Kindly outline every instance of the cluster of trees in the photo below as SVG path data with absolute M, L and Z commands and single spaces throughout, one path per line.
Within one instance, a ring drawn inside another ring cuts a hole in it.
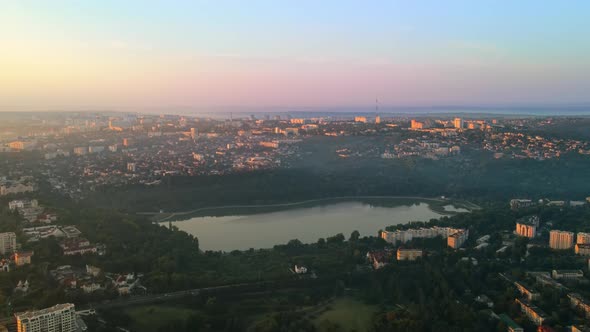
M 361 163 L 355 167 L 331 169 L 296 168 L 261 171 L 238 174 L 185 177 L 166 177 L 161 185 L 148 188 L 139 185 L 115 188 L 103 187 L 88 195 L 88 203 L 130 211 L 185 211 L 202 207 L 238 204 L 261 204 L 290 202 L 329 197 L 371 195 L 404 195 L 433 197 L 442 195 L 484 202 L 490 200 L 507 200 L 513 197 L 547 197 L 555 199 L 582 199 L 588 195 L 586 183 L 590 183 L 590 173 L 585 171 L 590 165 L 590 158 L 572 153 L 558 158 L 541 161 L 531 160 L 502 159 L 496 160 L 481 152 L 478 156 L 447 160 L 407 159 L 399 160 L 377 161 L 373 163 Z

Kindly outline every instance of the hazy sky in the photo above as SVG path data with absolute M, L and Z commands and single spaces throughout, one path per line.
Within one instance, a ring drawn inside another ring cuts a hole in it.
M 376 96 L 382 105 L 443 105 L 577 103 L 590 102 L 590 1 L 511 1 L 459 0 L 405 1 L 284 0 L 138 1 L 45 1 L 0 1 L 0 110 L 93 109 L 140 109 L 145 108 L 239 106 L 282 107 L 372 106 Z

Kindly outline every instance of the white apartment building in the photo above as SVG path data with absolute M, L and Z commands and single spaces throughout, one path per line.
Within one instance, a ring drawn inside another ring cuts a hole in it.
M 0 254 L 4 255 L 13 253 L 16 249 L 16 234 L 13 232 L 8 232 L 4 233 L 0 233 Z
M 59 304 L 52 307 L 36 311 L 30 311 L 18 313 L 15 314 L 18 332 L 75 332 L 77 329 L 75 308 L 74 304 Z

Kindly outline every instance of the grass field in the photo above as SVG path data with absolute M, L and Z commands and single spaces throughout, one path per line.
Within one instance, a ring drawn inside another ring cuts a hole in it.
M 172 321 L 185 320 L 195 311 L 189 309 L 171 306 L 149 305 L 151 306 L 143 306 L 133 307 L 126 310 L 124 312 L 132 318 L 132 330 L 135 331 L 156 332 L 160 328 Z
M 379 309 L 375 306 L 368 305 L 348 297 L 336 299 L 330 306 L 330 309 L 322 313 L 314 320 L 314 324 L 320 332 L 324 331 L 323 327 L 326 326 L 326 322 L 338 324 L 343 331 L 355 331 L 359 332 L 368 331 L 372 321 L 373 316 Z

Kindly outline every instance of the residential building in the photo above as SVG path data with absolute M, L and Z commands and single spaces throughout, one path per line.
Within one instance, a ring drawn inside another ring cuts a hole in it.
M 75 147 L 73 151 L 74 154 L 79 156 L 84 155 L 86 155 L 88 151 L 88 148 L 86 147 Z
M 507 326 L 507 331 L 510 332 L 524 332 L 523 328 L 521 327 L 517 324 L 507 315 L 503 313 L 499 315 L 500 320 Z
M 590 233 L 578 232 L 576 238 L 576 243 L 581 244 L 590 244 Z
M 81 255 L 89 253 L 96 253 L 98 249 L 96 246 L 91 245 L 89 241 L 83 238 L 66 238 L 60 245 L 63 250 L 63 255 L 76 255 L 80 254 Z
M 560 279 L 565 280 L 576 280 L 580 279 L 584 277 L 583 271 L 581 270 L 553 270 L 552 273 L 552 278 L 558 280 Z
M 423 251 L 420 249 L 408 249 L 398 248 L 397 253 L 397 259 L 398 261 L 402 260 L 406 260 L 413 261 L 423 256 Z
M 386 250 L 383 250 L 371 251 L 367 253 L 367 258 L 374 268 L 375 269 L 379 269 L 391 263 L 393 259 L 393 252 L 394 251 L 385 249 Z
M 17 266 L 21 266 L 29 264 L 31 264 L 31 257 L 33 256 L 33 252 L 31 251 L 23 251 L 19 252 L 16 252 L 14 256 L 15 263 Z
M 463 120 L 460 118 L 456 118 L 453 120 L 453 124 L 455 128 L 459 129 L 463 128 Z
M 28 208 L 33 208 L 38 207 L 38 201 L 34 199 L 32 200 L 14 200 L 10 201 L 8 205 L 10 210 L 14 210 Z
M 522 312 L 537 326 L 541 326 L 548 316 L 539 308 L 529 302 L 525 300 L 516 299 L 516 303 L 520 306 Z
M 516 224 L 516 228 L 515 233 L 520 236 L 524 237 L 533 238 L 537 235 L 536 234 L 537 229 L 535 225 L 526 223 L 517 222 Z
M 0 259 L 0 272 L 10 272 L 10 261 L 6 259 L 2 259 L 1 261 Z
M 23 193 L 30 192 L 34 191 L 34 187 L 32 185 L 28 185 L 19 183 L 15 183 L 17 184 L 5 185 L 0 186 L 0 196 L 3 196 L 11 194 L 18 194 Z
M 575 245 L 575 253 L 579 255 L 586 256 L 590 256 L 590 243 L 586 243 L 582 244 L 578 243 L 576 244 Z
M 451 235 L 447 238 L 447 245 L 453 249 L 457 249 L 461 247 L 465 242 L 468 239 L 469 231 L 465 229 L 460 229 L 462 230 L 459 230 L 455 233 Z
M 411 129 L 421 129 L 425 128 L 425 126 L 424 122 L 421 122 L 414 119 L 412 119 L 411 122 Z
M 560 250 L 569 249 L 573 247 L 574 239 L 574 233 L 566 231 L 554 230 L 550 230 L 550 242 L 549 244 L 550 248 Z
M 65 304 L 59 304 L 52 307 L 36 311 L 31 311 L 16 313 L 15 315 L 18 332 L 74 332 L 77 330 L 76 323 L 76 316 L 74 304 L 67 303 Z
M 590 318 L 590 302 L 589 302 L 579 294 L 577 293 L 569 293 L 567 296 L 570 301 L 570 305 L 572 308 L 577 310 L 581 312 L 586 318 Z
M 514 282 L 514 284 L 519 292 L 529 301 L 533 301 L 539 299 L 541 295 L 537 292 L 531 290 L 519 282 Z
M 529 199 L 513 199 L 510 201 L 510 205 L 511 209 L 516 210 L 523 208 L 525 208 L 530 207 L 534 205 L 533 201 Z
M 382 231 L 379 233 L 379 237 L 392 244 L 409 242 L 414 238 L 434 238 L 440 236 L 447 239 L 447 243 L 449 244 L 448 238 L 457 233 L 461 233 L 458 239 L 463 241 L 459 246 L 463 244 L 464 240 L 466 240 L 468 235 L 468 231 L 463 229 L 459 229 L 448 227 L 439 227 L 435 226 L 430 228 L 417 228 L 404 230 L 386 231 Z M 455 238 L 450 242 L 456 243 Z
M 301 266 L 295 265 L 294 268 L 295 273 L 298 274 L 303 274 L 307 273 L 308 270 L 307 269 L 305 266 Z
M 13 253 L 16 249 L 16 234 L 13 232 L 7 232 L 3 233 L 0 233 L 0 254 L 4 255 Z

